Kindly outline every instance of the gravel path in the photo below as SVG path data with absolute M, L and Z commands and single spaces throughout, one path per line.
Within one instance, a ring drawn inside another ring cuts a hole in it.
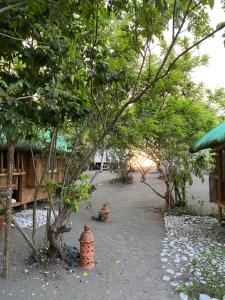
M 12 252 L 11 272 L 9 281 L 0 281 L 0 300 L 13 299 L 21 300 L 34 299 L 93 299 L 98 300 L 107 299 L 173 300 L 179 299 L 170 285 L 162 280 L 164 273 L 160 254 L 165 233 L 162 209 L 163 201 L 151 192 L 149 188 L 139 182 L 138 174 L 135 174 L 135 183 L 131 185 L 112 184 L 106 181 L 113 176 L 105 171 L 96 178 L 97 189 L 92 197 L 92 202 L 96 212 L 106 200 L 110 202 L 111 215 L 108 223 L 101 223 L 91 220 L 90 212 L 86 209 L 86 205 L 82 205 L 79 212 L 72 217 L 73 229 L 66 237 L 66 243 L 79 247 L 78 240 L 83 228 L 83 224 L 88 223 L 94 233 L 95 239 L 95 257 L 96 265 L 95 269 L 89 272 L 85 272 L 78 269 L 68 270 L 56 267 L 48 269 L 33 270 L 28 268 L 28 273 L 23 271 L 27 268 L 24 264 L 24 257 L 28 255 L 30 250 L 13 228 L 14 246 Z M 162 190 L 162 182 L 157 179 L 158 175 L 151 175 L 155 187 Z M 0 242 L 1 248 L 3 243 L 3 234 L 0 232 Z M 42 226 L 39 230 L 39 237 L 43 230 Z M 26 229 L 29 234 L 32 230 Z
M 182 216 L 167 216 L 166 214 L 165 219 L 166 235 L 163 242 L 163 248 L 161 254 L 161 259 L 165 273 L 163 280 L 167 281 L 174 286 L 178 286 L 182 280 L 189 281 L 189 284 L 193 284 L 189 280 L 192 275 L 187 273 L 187 271 L 185 267 L 189 265 L 191 261 L 201 253 L 209 249 L 212 245 L 216 245 L 218 244 L 223 245 L 225 241 L 225 228 L 219 224 L 218 220 L 214 217 L 190 216 L 186 215 Z M 215 265 L 221 268 L 221 273 L 225 275 L 225 257 L 223 260 L 215 261 Z M 195 277 L 199 279 L 203 284 L 207 284 L 204 281 L 202 268 Z

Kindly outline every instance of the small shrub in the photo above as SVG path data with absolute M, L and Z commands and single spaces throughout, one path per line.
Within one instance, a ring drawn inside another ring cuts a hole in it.
M 106 200 L 103 204 L 103 206 L 107 206 L 107 208 L 110 204 L 110 202 Z
M 193 206 L 187 205 L 189 206 L 176 206 L 172 208 L 168 208 L 166 211 L 167 214 L 170 215 L 178 216 L 187 215 L 195 216 L 199 215 L 199 212 L 192 207 Z
M 198 298 L 199 294 L 203 293 L 216 298 L 222 300 L 225 294 L 225 246 L 218 244 L 213 245 L 207 250 L 199 254 L 197 257 L 193 259 L 187 270 L 190 275 L 189 281 L 183 282 L 179 285 L 178 291 L 181 291 L 190 296 Z

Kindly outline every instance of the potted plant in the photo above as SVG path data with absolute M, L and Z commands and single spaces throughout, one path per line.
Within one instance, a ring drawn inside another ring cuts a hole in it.
M 5 218 L 4 216 L 5 210 L 4 208 L 0 208 L 0 232 L 2 230 L 4 226 L 4 222 Z
M 133 176 L 130 171 L 129 171 L 127 175 L 127 182 L 128 184 L 132 184 L 134 182 L 133 177 Z
M 110 211 L 108 207 L 109 206 L 109 202 L 107 201 L 105 202 L 104 202 L 102 207 L 100 211 L 99 210 L 99 214 L 98 218 L 100 221 L 104 221 L 104 222 L 108 220 L 109 215 Z

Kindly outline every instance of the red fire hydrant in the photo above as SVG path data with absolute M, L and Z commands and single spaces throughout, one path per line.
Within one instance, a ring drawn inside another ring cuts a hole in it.
M 79 240 L 80 242 L 80 268 L 85 269 L 90 269 L 94 268 L 94 238 L 93 234 L 90 230 L 88 225 L 87 224 L 84 226 L 84 230 L 81 235 Z

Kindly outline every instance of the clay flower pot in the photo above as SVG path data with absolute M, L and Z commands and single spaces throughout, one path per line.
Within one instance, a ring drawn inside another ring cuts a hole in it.
M 3 230 L 4 224 L 4 216 L 0 215 L 0 231 Z
M 108 220 L 109 215 L 110 211 L 107 205 L 105 204 L 103 204 L 102 208 L 99 213 L 99 218 L 100 220 L 105 222 L 106 221 Z

